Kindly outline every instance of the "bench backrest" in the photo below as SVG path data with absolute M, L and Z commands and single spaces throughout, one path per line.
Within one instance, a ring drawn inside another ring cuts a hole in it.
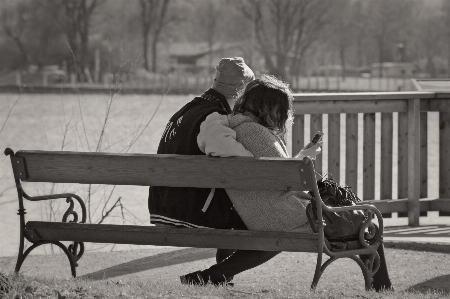
M 310 159 L 299 160 L 280 158 L 250 158 L 244 157 L 222 158 L 206 156 L 168 155 L 142 154 L 122 154 L 60 151 L 18 151 L 12 159 L 13 170 L 15 178 L 23 181 L 38 182 L 95 184 L 128 185 L 213 188 L 292 190 L 302 191 L 313 190 L 316 186 L 314 166 Z

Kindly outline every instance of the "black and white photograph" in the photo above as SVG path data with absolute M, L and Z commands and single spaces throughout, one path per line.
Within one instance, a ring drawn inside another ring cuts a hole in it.
M 450 298 L 450 0 L 0 0 L 0 298 L 22 299 L 35 298 L 73 299 L 78 298 L 258 298 L 346 298 L 413 299 Z

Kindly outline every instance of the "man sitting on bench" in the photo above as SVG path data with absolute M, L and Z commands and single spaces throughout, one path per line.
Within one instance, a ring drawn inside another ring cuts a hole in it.
M 197 144 L 197 136 L 200 130 L 200 126 L 207 116 L 215 112 L 224 115 L 230 114 L 237 96 L 254 77 L 253 71 L 247 66 L 241 57 L 234 58 L 223 58 L 216 67 L 216 73 L 212 87 L 199 97 L 195 98 L 183 107 L 171 117 L 161 138 L 157 153 L 164 154 L 205 155 L 199 148 Z M 178 227 L 228 229 L 246 230 L 247 228 L 235 210 L 227 194 L 224 189 L 217 189 L 195 188 L 150 187 L 149 196 L 149 206 L 151 223 L 158 226 L 165 225 Z M 239 251 L 218 249 L 216 256 L 217 263 L 214 274 L 215 278 L 229 269 L 238 269 L 240 272 L 257 266 L 273 258 L 279 252 L 239 250 Z M 208 282 L 216 284 L 230 283 L 233 277 L 226 277 L 212 282 L 209 278 L 202 278 L 196 272 L 181 277 L 182 283 L 201 284 Z M 247 151 L 242 147 L 241 151 Z

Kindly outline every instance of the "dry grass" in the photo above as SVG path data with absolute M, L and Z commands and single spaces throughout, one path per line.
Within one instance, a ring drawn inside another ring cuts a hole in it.
M 323 275 L 315 292 L 309 292 L 309 286 L 312 279 L 316 255 L 307 253 L 291 253 L 285 252 L 263 265 L 235 276 L 235 287 L 196 287 L 180 285 L 178 275 L 205 268 L 214 263 L 214 250 L 188 248 L 184 249 L 168 248 L 154 248 L 156 249 L 113 252 L 87 252 L 79 262 L 78 272 L 79 278 L 75 279 L 70 278 L 70 270 L 65 256 L 61 255 L 30 256 L 25 262 L 21 270 L 22 276 L 14 279 L 12 289 L 4 298 L 196 298 L 414 298 L 450 298 L 450 253 L 406 250 L 390 248 L 386 250 L 390 274 L 396 291 L 382 293 L 366 292 L 360 270 L 352 260 L 341 260 L 331 265 Z M 0 258 L 0 272 L 11 273 L 15 262 L 15 257 Z

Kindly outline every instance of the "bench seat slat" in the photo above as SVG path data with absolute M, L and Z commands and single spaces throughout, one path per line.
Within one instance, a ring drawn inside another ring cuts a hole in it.
M 97 224 L 89 224 L 54 222 L 29 221 L 26 225 L 25 236 L 30 242 L 36 242 L 41 240 L 52 241 L 50 240 L 102 243 L 169 246 L 184 247 L 211 248 L 258 250 L 271 251 L 312 252 L 317 252 L 318 235 L 311 233 L 273 232 L 234 230 L 179 228 L 172 228 L 148 226 L 144 226 Z
M 23 181 L 38 182 L 95 184 L 158 186 L 212 188 L 286 190 L 310 191 L 316 183 L 313 174 L 313 164 L 306 157 L 304 161 L 284 158 L 253 158 L 243 157 L 223 158 L 204 156 L 162 155 L 144 154 L 114 154 L 106 153 L 74 152 L 18 151 L 15 156 L 24 159 L 27 176 Z

